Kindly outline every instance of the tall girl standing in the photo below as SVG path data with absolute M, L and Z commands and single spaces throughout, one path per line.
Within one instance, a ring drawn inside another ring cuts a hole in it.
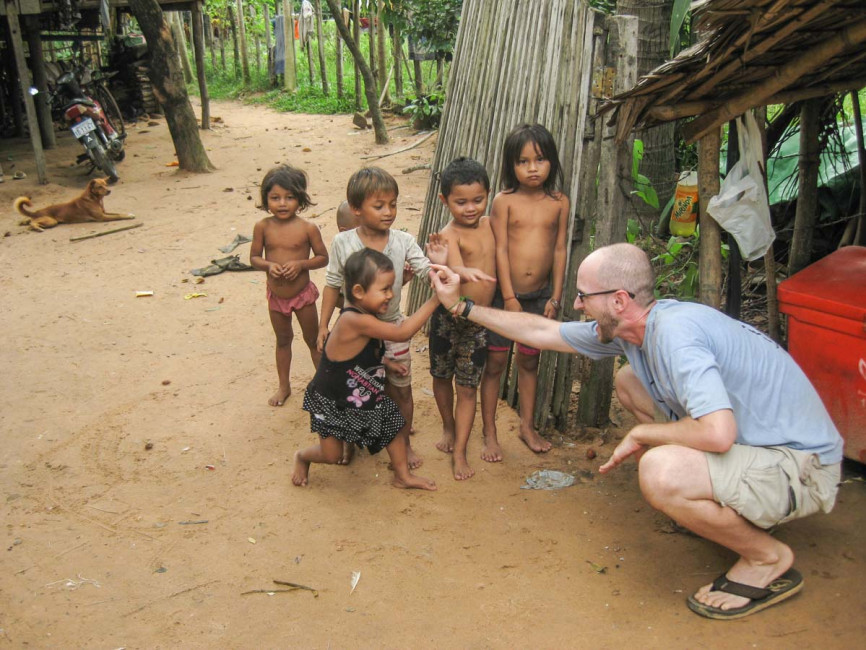
M 566 239 L 570 200 L 562 193 L 563 177 L 555 142 L 549 131 L 540 124 L 523 124 L 511 131 L 505 140 L 501 176 L 502 189 L 493 200 L 490 219 L 496 242 L 496 262 L 499 287 L 493 306 L 512 311 L 525 311 L 556 319 L 561 306 L 567 257 Z M 496 461 L 502 458 L 497 436 L 495 418 L 500 380 L 512 342 L 490 331 L 488 335 L 488 359 L 481 386 L 483 429 L 488 456 L 485 460 Z M 547 452 L 552 444 L 540 436 L 533 425 L 539 350 L 518 344 L 516 358 L 518 373 L 520 428 L 518 436 L 533 452 Z

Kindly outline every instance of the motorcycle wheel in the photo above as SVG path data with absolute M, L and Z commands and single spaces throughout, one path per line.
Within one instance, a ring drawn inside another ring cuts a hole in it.
M 109 157 L 105 149 L 101 143 L 97 142 L 96 147 L 91 150 L 96 166 L 108 176 L 110 182 L 112 183 L 116 182 L 119 178 L 115 164 Z
M 108 121 L 121 138 L 125 137 L 126 131 L 121 112 L 113 96 L 107 88 L 103 87 L 97 87 L 94 91 L 94 95 L 102 107 Z

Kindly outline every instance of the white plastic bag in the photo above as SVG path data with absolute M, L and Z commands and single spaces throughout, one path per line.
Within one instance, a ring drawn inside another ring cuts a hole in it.
M 708 201 L 707 212 L 718 222 L 721 227 L 733 235 L 740 249 L 743 259 L 750 261 L 763 256 L 776 237 L 772 227 L 768 200 L 763 173 L 765 166 L 761 138 L 757 123 L 751 111 L 737 118 L 740 159 L 731 169 L 721 185 L 720 193 Z

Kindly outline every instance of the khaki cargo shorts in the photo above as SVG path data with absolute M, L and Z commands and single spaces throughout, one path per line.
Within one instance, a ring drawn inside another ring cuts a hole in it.
M 755 447 L 735 444 L 728 452 L 722 454 L 706 452 L 714 499 L 723 506 L 728 506 L 758 527 L 766 529 L 785 522 L 810 515 L 820 510 L 827 513 L 833 509 L 841 474 L 841 463 L 822 465 L 815 454 L 784 447 Z

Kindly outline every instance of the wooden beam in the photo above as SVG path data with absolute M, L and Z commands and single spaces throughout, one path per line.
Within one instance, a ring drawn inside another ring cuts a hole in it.
M 700 210 L 699 279 L 700 302 L 718 309 L 720 305 L 722 276 L 721 253 L 721 233 L 719 225 L 707 212 L 706 208 L 710 198 L 717 195 L 720 191 L 719 170 L 720 129 L 716 128 L 704 135 L 698 143 L 698 187 Z
M 18 79 L 24 102 L 31 143 L 33 149 L 37 171 L 38 182 L 43 185 L 48 182 L 46 170 L 46 163 L 40 135 L 37 116 L 33 98 L 29 91 L 29 75 L 26 64 L 17 4 L 9 0 L 6 0 L 6 9 L 10 38 L 15 61 Z
M 788 272 L 789 276 L 805 268 L 811 259 L 813 235 L 818 204 L 819 142 L 819 124 L 820 110 L 822 103 L 820 99 L 812 99 L 803 103 L 800 113 L 800 131 L 799 144 L 800 148 L 798 178 L 798 193 L 793 235 L 790 245 Z
M 775 74 L 738 96 L 727 101 L 718 108 L 698 118 L 683 128 L 683 135 L 687 142 L 694 142 L 751 107 L 762 105 L 767 98 L 781 91 L 806 74 L 816 69 L 829 60 L 847 51 L 853 50 L 866 40 L 866 19 L 857 22 L 821 42 L 815 47 L 796 57 L 780 67 Z

